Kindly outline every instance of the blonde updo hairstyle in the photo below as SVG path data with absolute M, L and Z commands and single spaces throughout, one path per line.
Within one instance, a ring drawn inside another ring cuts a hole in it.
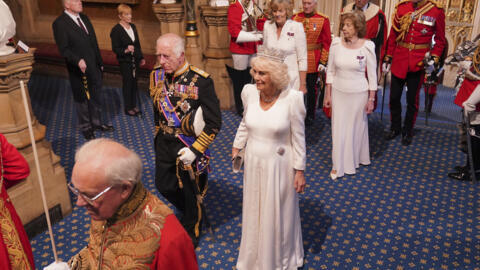
M 256 56 L 251 61 L 251 65 L 252 69 L 250 70 L 250 74 L 254 77 L 253 69 L 256 69 L 258 71 L 262 71 L 270 75 L 270 80 L 274 89 L 282 91 L 286 90 L 289 84 L 290 80 L 288 73 L 288 66 L 284 63 L 275 61 L 264 56 Z

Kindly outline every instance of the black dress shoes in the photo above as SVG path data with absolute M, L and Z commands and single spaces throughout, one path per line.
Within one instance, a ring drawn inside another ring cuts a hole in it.
M 465 181 L 472 181 L 471 177 L 470 179 L 470 173 L 469 175 L 468 171 L 458 171 L 460 172 L 456 172 L 448 173 L 448 177 L 449 177 L 456 180 Z
M 95 126 L 95 129 L 100 131 L 107 132 L 107 131 L 109 132 L 114 131 L 114 127 L 112 125 L 102 124 L 103 125 Z
M 398 136 L 399 134 L 400 136 L 400 131 L 394 130 L 393 129 L 391 130 L 387 133 L 386 133 L 384 137 L 385 137 L 386 140 L 391 140 Z
M 413 136 L 408 134 L 407 135 L 403 135 L 402 138 L 401 143 L 403 144 L 401 145 L 407 146 L 411 144 L 413 140 Z
M 90 140 L 95 139 L 95 136 L 93 130 L 89 129 L 89 130 L 82 131 L 82 133 L 86 140 Z

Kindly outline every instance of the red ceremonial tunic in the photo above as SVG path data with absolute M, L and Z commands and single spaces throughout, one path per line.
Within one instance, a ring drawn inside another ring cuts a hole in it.
M 2 134 L 0 134 L 1 154 L 1 158 L 0 165 L 3 169 L 3 175 L 1 175 L 4 183 L 0 180 L 0 235 L 1 239 L 0 244 L 0 269 L 5 270 L 30 269 L 34 269 L 34 263 L 33 256 L 29 240 L 24 229 L 21 221 L 7 193 L 7 188 L 12 186 L 28 176 L 30 172 L 28 164 L 24 158 L 17 150 L 14 146 L 10 144 Z
M 443 8 L 437 2 L 430 0 L 423 0 L 415 4 L 410 0 L 404 0 L 396 5 L 392 23 L 392 27 L 388 38 L 386 55 L 392 58 L 391 72 L 397 77 L 404 79 L 408 72 L 416 72 L 423 69 L 423 60 L 426 52 L 430 51 L 432 55 L 440 58 L 446 43 L 445 34 L 445 16 Z M 430 49 L 433 34 L 435 43 L 434 47 Z
M 198 266 L 193 244 L 191 239 L 171 210 L 155 196 L 149 192 L 139 183 L 130 197 L 117 211 L 114 217 L 106 221 L 91 221 L 89 244 L 69 261 L 72 270 L 98 269 L 100 264 L 102 269 L 160 269 L 197 270 Z
M 256 53 L 257 42 L 247 42 L 235 43 L 240 31 L 253 31 L 256 27 L 253 25 L 249 26 L 242 24 L 242 16 L 245 11 L 244 10 L 241 3 L 237 0 L 230 4 L 228 9 L 228 13 L 227 17 L 228 23 L 228 30 L 230 34 L 231 38 L 230 43 L 230 51 L 235 54 L 252 54 Z M 252 29 L 246 29 L 250 27 Z
M 331 36 L 330 23 L 328 17 L 318 12 L 314 12 L 312 16 L 306 15 L 303 11 L 294 15 L 292 19 L 303 24 L 307 42 L 307 59 L 308 63 L 307 68 L 307 73 L 316 73 L 319 63 L 326 65 L 328 58 L 329 49 L 332 41 Z
M 467 78 L 465 78 L 458 92 L 454 101 L 455 104 L 463 108 L 463 104 L 470 96 L 474 91 L 476 87 L 480 84 L 480 80 L 471 80 Z M 480 112 L 480 104 L 477 104 L 477 106 L 476 110 Z

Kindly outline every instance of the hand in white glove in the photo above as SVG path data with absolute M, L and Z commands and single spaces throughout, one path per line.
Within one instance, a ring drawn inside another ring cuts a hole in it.
M 48 266 L 43 268 L 45 270 L 70 270 L 70 269 L 69 265 L 65 262 L 60 262 L 60 261 L 58 262 L 54 262 L 49 265 Z
M 263 38 L 263 34 L 259 32 L 253 32 L 255 31 L 249 32 L 248 32 L 241 30 L 235 42 L 237 43 L 248 42 L 254 42 L 259 41 Z
M 317 69 L 318 71 L 318 72 L 322 73 L 326 72 L 327 67 L 325 65 L 321 64 L 319 64 Z
M 382 71 L 383 73 L 387 73 L 390 72 L 391 64 L 392 63 L 384 62 L 383 61 L 382 67 Z
M 459 62 L 458 61 L 458 65 L 461 69 L 466 70 L 470 69 L 472 62 L 473 61 L 468 60 L 464 60 Z
M 196 158 L 196 154 L 191 151 L 188 147 L 183 147 L 185 148 L 180 149 L 177 154 L 179 155 L 179 159 L 186 165 L 190 165 Z

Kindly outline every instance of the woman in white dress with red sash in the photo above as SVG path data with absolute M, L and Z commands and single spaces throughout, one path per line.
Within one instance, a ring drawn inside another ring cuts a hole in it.
M 302 266 L 304 255 L 299 210 L 298 193 L 305 189 L 305 179 L 304 174 L 306 158 L 304 127 L 305 110 L 302 93 L 295 89 L 288 88 L 289 80 L 287 73 L 287 67 L 278 51 L 260 47 L 256 56 L 251 63 L 251 72 L 256 84 L 247 84 L 242 91 L 242 100 L 245 107 L 244 115 L 237 132 L 232 149 L 232 156 L 235 157 L 241 149 L 245 148 L 245 152 L 242 221 L 242 234 L 239 255 L 236 268 L 240 270 L 271 269 L 296 269 Z
M 365 17 L 362 12 L 356 11 L 342 14 L 340 28 L 344 37 L 335 37 L 331 44 L 327 69 L 326 90 L 324 101 L 324 107 L 332 107 L 332 169 L 330 176 L 333 180 L 346 174 L 355 174 L 360 164 L 365 165 L 370 165 L 368 130 L 368 120 L 367 115 L 373 111 L 377 84 L 375 46 L 372 41 L 364 39 L 366 32 Z

